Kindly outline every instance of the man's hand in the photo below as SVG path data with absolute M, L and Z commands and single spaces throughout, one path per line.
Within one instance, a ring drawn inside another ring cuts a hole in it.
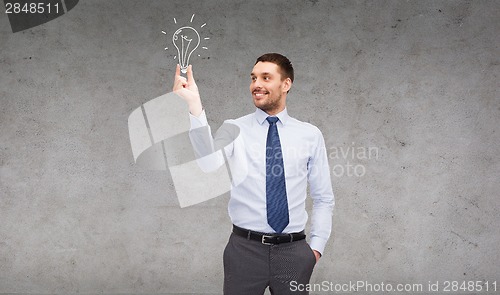
M 314 250 L 313 251 L 313 252 L 316 258 L 316 264 L 318 262 L 321 256 L 321 255 L 318 251 Z
M 180 75 L 180 67 L 178 64 L 176 67 L 173 91 L 175 93 L 182 97 L 187 103 L 191 114 L 197 117 L 201 114 L 203 109 L 201 103 L 199 92 L 193 76 L 192 67 L 191 65 L 188 66 L 187 73 L 187 79 Z

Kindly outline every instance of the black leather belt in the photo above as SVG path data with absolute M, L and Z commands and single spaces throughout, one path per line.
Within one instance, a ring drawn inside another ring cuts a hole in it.
M 233 233 L 239 236 L 252 240 L 258 241 L 266 245 L 273 245 L 292 242 L 302 240 L 306 238 L 306 236 L 303 231 L 297 233 L 281 234 L 269 234 L 258 232 L 252 231 L 233 225 Z

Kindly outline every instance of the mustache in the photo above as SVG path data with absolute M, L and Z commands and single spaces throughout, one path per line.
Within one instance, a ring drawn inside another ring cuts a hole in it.
M 256 93 L 260 92 L 267 93 L 269 92 L 264 88 L 259 87 L 252 89 L 252 93 Z

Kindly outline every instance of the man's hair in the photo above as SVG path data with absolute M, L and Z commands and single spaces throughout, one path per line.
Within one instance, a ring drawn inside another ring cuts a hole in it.
M 293 83 L 294 77 L 294 72 L 293 67 L 291 63 L 288 58 L 278 53 L 267 53 L 263 55 L 259 57 L 258 57 L 255 63 L 256 64 L 259 62 L 269 62 L 273 63 L 277 65 L 279 69 L 283 80 L 287 78 L 290 78 Z

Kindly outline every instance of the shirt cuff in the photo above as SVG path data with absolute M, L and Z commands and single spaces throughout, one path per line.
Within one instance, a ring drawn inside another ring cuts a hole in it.
M 192 129 L 194 129 L 206 126 L 208 125 L 208 122 L 206 116 L 205 110 L 202 110 L 201 114 L 197 117 L 189 113 L 191 128 Z
M 318 251 L 322 256 L 326 245 L 326 241 L 323 239 L 319 237 L 312 237 L 309 244 L 311 248 L 312 249 Z

